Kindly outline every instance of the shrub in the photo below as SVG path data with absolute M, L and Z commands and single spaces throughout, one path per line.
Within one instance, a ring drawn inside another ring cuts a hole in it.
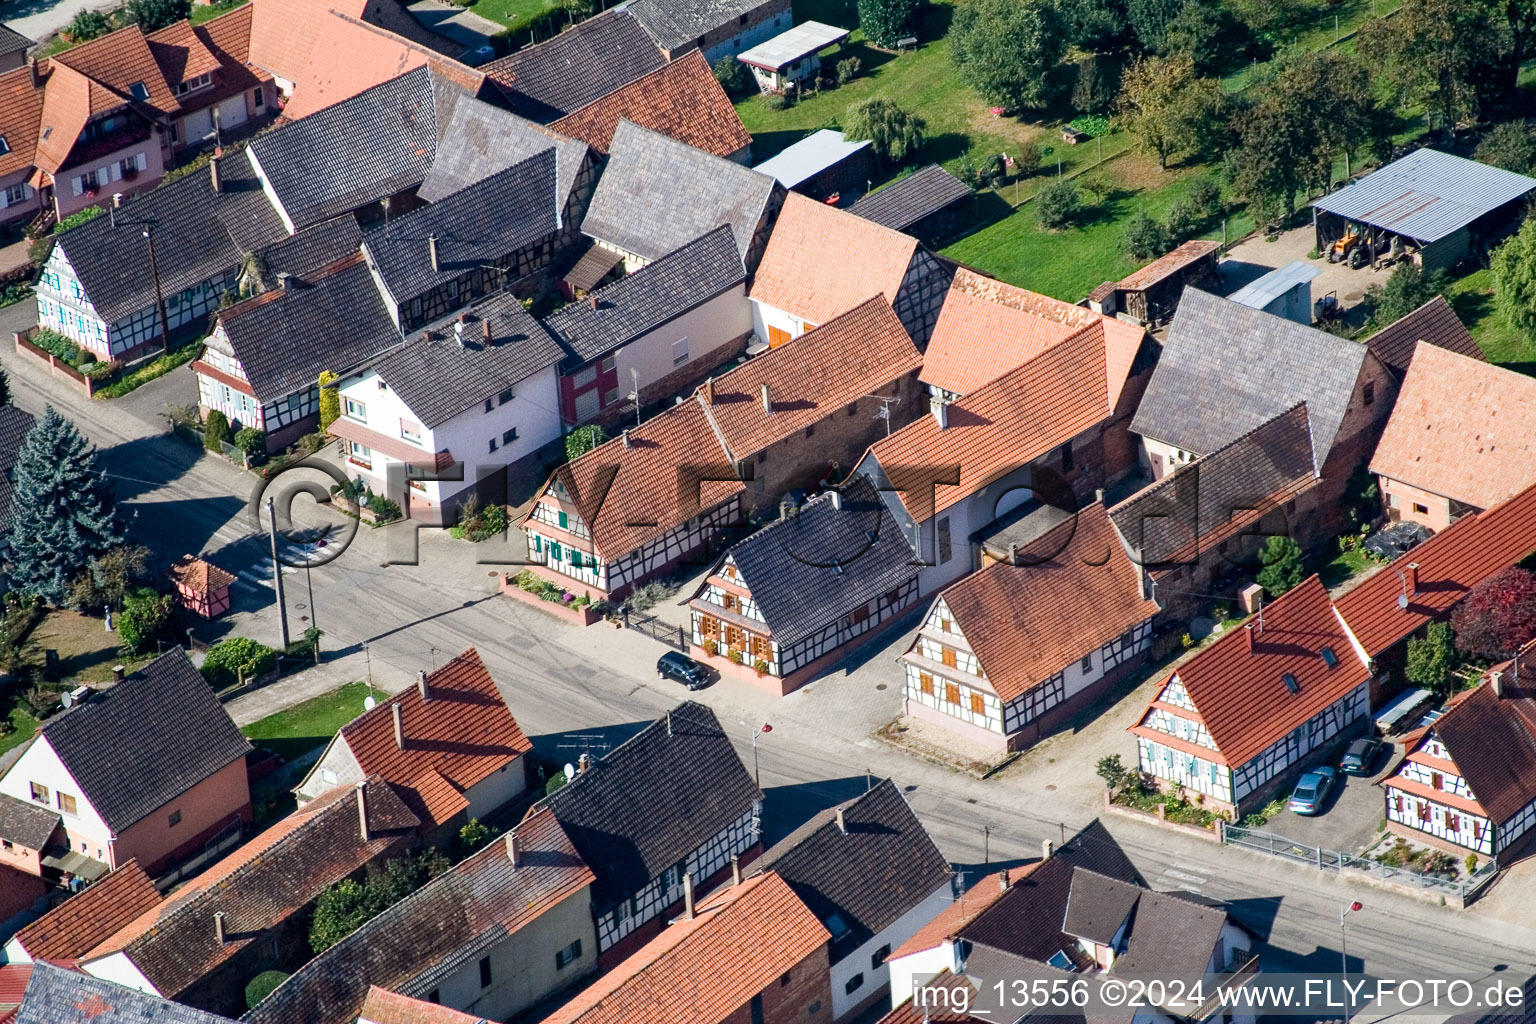
M 759 658 L 753 661 L 753 667 L 759 676 L 765 675 L 768 671 L 770 667 L 769 663 L 764 659 Z
M 366 503 L 376 522 L 382 524 L 392 522 L 401 518 L 403 513 L 399 504 L 393 500 L 381 495 L 372 495 Z
M 142 587 L 125 597 L 122 610 L 118 618 L 118 635 L 124 647 L 131 653 L 138 653 L 163 629 L 172 609 L 172 600 L 169 595 L 161 594 L 149 587 Z
M 729 95 L 734 96 L 747 92 L 753 86 L 753 79 L 748 67 L 733 56 L 724 56 L 713 62 L 712 69 L 716 80 Z
M 208 651 L 201 669 L 204 678 L 216 689 L 267 671 L 276 666 L 278 654 L 275 650 L 254 640 L 243 637 L 231 637 L 214 644 Z
M 1044 155 L 1043 147 L 1037 142 L 1033 140 L 1027 140 L 1020 143 L 1014 155 L 1014 173 L 1020 177 L 1029 177 L 1039 173 Z
M 232 444 L 253 461 L 258 461 L 264 459 L 267 453 L 265 432 L 259 428 L 251 427 L 244 427 L 235 433 Z
M 52 234 L 57 236 L 73 228 L 95 219 L 105 213 L 104 208 L 99 206 L 90 206 L 63 218 L 55 224 L 52 230 Z
M 327 433 L 331 425 L 340 415 L 340 402 L 337 384 L 339 378 L 336 373 L 328 370 L 320 373 L 317 380 L 319 393 L 319 432 Z
M 1222 199 L 1220 186 L 1213 178 L 1203 175 L 1192 179 L 1186 194 L 1186 199 L 1198 213 L 1202 221 L 1207 222 L 1219 216 L 1222 211 Z
M 911 34 L 915 31 L 921 0 L 858 0 L 858 22 L 866 37 L 878 46 L 889 48 L 895 47 L 900 39 Z
M 1200 232 L 1203 226 L 1203 216 L 1188 199 L 1181 199 L 1171 205 L 1168 215 L 1167 229 L 1169 237 L 1170 247 L 1194 236 Z
M 54 239 L 51 234 L 45 234 L 31 240 L 28 246 L 28 261 L 34 268 L 40 268 L 47 262 L 53 247 Z
M 770 111 L 782 111 L 788 108 L 792 104 L 788 94 L 775 92 L 776 93 L 768 93 L 765 97 L 764 103 Z
M 1076 225 L 1083 219 L 1086 209 L 1076 183 L 1069 179 L 1058 179 L 1044 187 L 1035 201 L 1037 218 L 1041 226 L 1048 229 L 1060 229 Z
M 1270 536 L 1260 554 L 1262 566 L 1255 579 L 1271 598 L 1278 597 L 1298 585 L 1304 577 L 1302 553 L 1298 544 L 1292 538 L 1281 536 Z
M 702 646 L 707 655 L 714 656 L 718 650 L 718 644 L 715 640 L 706 638 L 703 643 Z
M 475 818 L 470 818 L 459 830 L 457 839 L 460 849 L 465 854 L 471 853 L 483 846 L 494 834 L 492 829 Z
M 201 344 L 193 342 L 162 354 L 136 368 L 105 387 L 98 388 L 95 393 L 106 398 L 118 398 L 155 379 L 193 360 L 200 350 Z M 108 369 L 108 364 L 102 363 L 101 368 Z
M 871 140 L 871 147 L 880 159 L 894 164 L 901 162 L 921 147 L 925 139 L 926 123 L 922 117 L 911 113 L 890 100 L 875 98 L 863 102 L 851 108 L 845 116 L 843 126 L 845 138 L 850 141 Z
M 1511 566 L 1475 586 L 1452 614 L 1451 625 L 1455 632 L 1455 647 L 1468 654 L 1489 658 L 1510 658 L 1522 645 L 1536 635 L 1536 572 Z
M 211 410 L 207 416 L 204 428 L 204 448 L 213 452 L 222 452 L 222 445 L 230 441 L 230 428 L 227 416 L 219 410 Z
M 730 649 L 727 654 L 728 659 L 733 663 L 739 665 L 743 663 L 743 657 L 740 651 L 734 649 Z
M 248 1009 L 253 1009 L 290 976 L 282 971 L 270 970 L 258 974 L 249 981 L 245 989 L 245 1000 Z
M 585 453 L 598 447 L 607 440 L 606 432 L 600 424 L 588 424 L 575 429 L 565 437 L 564 444 L 567 461 L 573 461 Z
M 1471 875 L 1477 871 L 1479 864 L 1478 855 L 1474 852 L 1469 852 L 1464 862 L 1465 867 L 1467 874 Z
M 1147 261 L 1157 258 L 1170 249 L 1168 230 L 1154 218 L 1142 211 L 1138 211 L 1128 222 L 1124 234 L 1124 246 L 1127 253 L 1131 258 L 1141 261 Z
M 836 81 L 838 86 L 844 86 L 857 77 L 862 68 L 862 61 L 856 56 L 837 61 L 836 66 Z
M 1126 784 L 1131 778 L 1133 773 L 1125 767 L 1120 756 L 1116 754 L 1101 758 L 1096 762 L 1095 772 L 1104 782 L 1108 791 L 1113 792 Z
M 81 10 L 69 23 L 62 32 L 72 43 L 82 43 L 107 34 L 112 31 L 111 21 L 105 13 L 89 10 Z
M 1410 639 L 1407 649 L 1404 675 L 1411 682 L 1442 696 L 1448 695 L 1453 686 L 1453 671 L 1456 666 L 1456 654 L 1453 629 L 1448 623 L 1434 622 L 1427 627 L 1425 636 Z
M 550 776 L 545 785 L 544 790 L 546 796 L 552 794 L 565 786 L 569 781 L 561 770 L 556 772 Z
M 660 582 L 653 581 L 645 584 L 634 591 L 626 602 L 632 610 L 646 611 L 675 592 L 676 588 Z
M 481 514 L 480 519 L 480 529 L 482 537 L 495 536 L 503 533 L 507 530 L 508 524 L 507 510 L 505 505 L 498 503 L 487 506 Z

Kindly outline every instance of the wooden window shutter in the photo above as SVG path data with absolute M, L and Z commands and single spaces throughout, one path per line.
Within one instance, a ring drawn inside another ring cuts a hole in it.
M 958 685 L 953 683 L 946 683 L 945 690 L 945 698 L 948 703 L 959 705 L 960 701 L 960 693 Z
M 952 649 L 942 648 L 941 659 L 943 664 L 949 667 L 957 667 L 957 657 L 956 652 Z
M 979 694 L 971 694 L 970 701 L 971 711 L 976 714 L 985 714 L 985 705 L 983 697 Z
M 700 625 L 702 634 L 709 638 L 718 638 L 719 632 L 719 621 L 715 618 L 711 616 L 701 616 Z
M 933 695 L 934 691 L 934 680 L 932 675 L 927 673 L 920 673 L 919 676 L 920 689 L 923 694 L 929 695 Z
M 771 645 L 769 639 L 754 635 L 751 638 L 752 654 L 756 657 L 766 660 L 771 660 Z

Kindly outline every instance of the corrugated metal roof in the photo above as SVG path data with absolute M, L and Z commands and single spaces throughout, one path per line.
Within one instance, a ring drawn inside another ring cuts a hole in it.
M 1230 301 L 1261 310 L 1299 285 L 1309 283 L 1322 273 L 1321 269 L 1301 260 L 1296 260 L 1266 274 L 1228 296 Z
M 1313 207 L 1429 243 L 1446 237 L 1482 215 L 1535 189 L 1535 179 L 1424 147 L 1384 167 L 1345 188 L 1314 201 Z
M 818 173 L 838 163 L 871 144 L 870 139 L 849 143 L 841 132 L 831 129 L 822 129 L 787 148 L 775 156 L 753 167 L 755 171 L 774 177 L 786 188 L 792 188 Z
M 815 21 L 806 21 L 739 54 L 738 60 L 772 71 L 776 71 L 804 57 L 828 48 L 848 38 L 849 30 Z

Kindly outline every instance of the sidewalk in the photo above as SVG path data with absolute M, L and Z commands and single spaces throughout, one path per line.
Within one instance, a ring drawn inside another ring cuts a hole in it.
M 349 654 L 285 676 L 270 685 L 238 697 L 225 704 L 226 710 L 238 726 L 242 727 L 315 697 L 324 695 L 348 683 L 365 679 L 367 675 L 363 655 Z M 392 686 L 385 686 L 376 679 L 375 684 L 381 695 L 396 692 L 405 685 L 391 678 Z

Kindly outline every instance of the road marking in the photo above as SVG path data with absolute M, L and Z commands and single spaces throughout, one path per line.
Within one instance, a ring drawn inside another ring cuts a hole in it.
M 1203 883 L 1207 881 L 1206 877 L 1192 874 L 1171 868 L 1164 869 L 1163 876 L 1177 879 L 1188 882 L 1199 883 Z

